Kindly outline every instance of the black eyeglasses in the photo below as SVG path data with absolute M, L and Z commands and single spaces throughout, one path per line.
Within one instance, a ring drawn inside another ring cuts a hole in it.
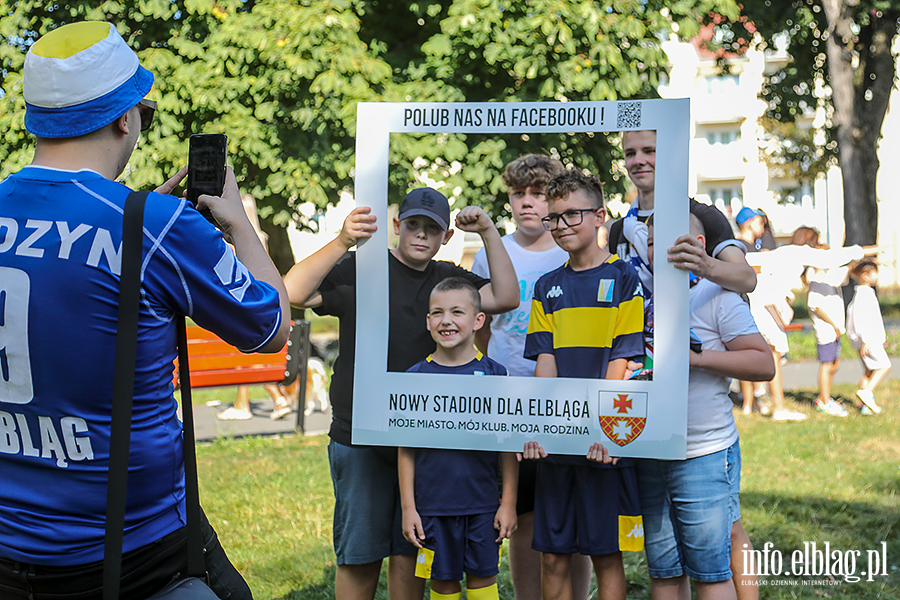
M 157 104 L 156 102 L 145 98 L 141 100 L 138 104 L 141 124 L 140 128 L 141 132 L 146 131 L 150 128 L 156 108 Z
M 560 219 L 569 227 L 579 226 L 583 221 L 584 213 L 589 212 L 594 212 L 599 209 L 590 208 L 585 209 L 574 209 L 568 210 L 563 213 L 552 213 L 541 219 L 543 227 L 548 231 L 553 231 L 558 228 Z

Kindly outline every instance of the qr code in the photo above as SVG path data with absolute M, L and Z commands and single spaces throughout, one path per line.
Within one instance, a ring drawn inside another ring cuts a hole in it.
M 617 105 L 617 127 L 620 129 L 637 128 L 641 127 L 641 102 L 619 102 Z

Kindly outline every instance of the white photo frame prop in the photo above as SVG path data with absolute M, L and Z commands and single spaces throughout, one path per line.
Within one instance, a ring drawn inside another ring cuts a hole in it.
M 358 105 L 355 186 L 356 205 L 370 207 L 380 226 L 371 239 L 357 250 L 357 319 L 352 440 L 353 444 L 514 451 L 521 451 L 526 441 L 537 440 L 548 453 L 585 455 L 593 442 L 603 443 L 613 456 L 685 459 L 688 376 L 689 287 L 687 274 L 668 264 L 666 251 L 678 236 L 688 231 L 688 158 L 691 110 L 687 99 L 615 102 L 513 103 L 362 103 Z M 390 133 L 483 133 L 512 134 L 566 132 L 603 132 L 630 130 L 657 130 L 655 210 L 654 305 L 654 368 L 652 381 L 503 377 L 386 372 L 389 325 L 388 254 L 388 181 Z

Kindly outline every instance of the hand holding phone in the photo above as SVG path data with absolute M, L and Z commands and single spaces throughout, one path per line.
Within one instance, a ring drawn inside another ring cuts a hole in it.
M 190 137 L 187 183 L 187 198 L 196 208 L 199 195 L 221 196 L 224 191 L 227 160 L 227 136 L 223 134 L 195 134 Z M 208 209 L 197 209 L 213 224 L 219 226 Z

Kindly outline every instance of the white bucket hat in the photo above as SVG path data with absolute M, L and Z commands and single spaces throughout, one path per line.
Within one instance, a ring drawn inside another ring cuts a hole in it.
M 140 66 L 138 57 L 109 22 L 80 22 L 60 27 L 41 37 L 26 54 L 24 70 L 24 98 L 26 102 L 25 127 L 34 136 L 49 138 L 63 138 L 80 136 L 96 130 L 114 121 L 140 102 L 152 88 L 154 77 L 152 73 Z

